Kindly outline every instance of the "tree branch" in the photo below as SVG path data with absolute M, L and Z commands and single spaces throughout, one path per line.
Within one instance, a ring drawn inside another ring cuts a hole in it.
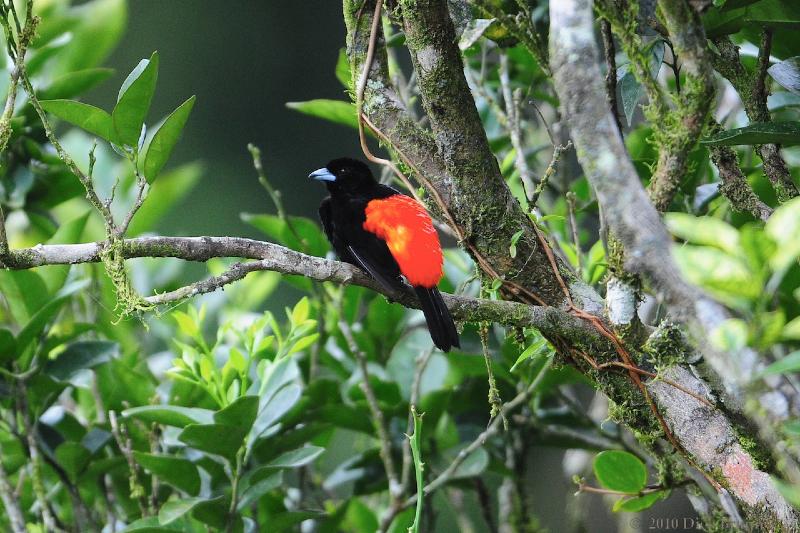
M 688 169 L 690 151 L 695 148 L 704 126 L 714 96 L 713 74 L 708 57 L 705 34 L 698 15 L 684 0 L 659 0 L 660 11 L 669 33 L 674 52 L 680 57 L 686 77 L 685 90 L 676 96 L 677 107 L 668 113 L 673 116 L 666 122 L 656 126 L 658 132 L 657 140 L 660 150 L 658 163 L 650 184 L 650 196 L 657 210 L 661 212 L 667 211 Z
M 767 97 L 768 93 L 763 76 L 768 65 L 769 51 L 771 40 L 769 31 L 765 31 L 763 38 L 758 61 L 759 67 L 755 74 L 751 74 L 740 61 L 739 48 L 727 37 L 718 38 L 713 41 L 719 53 L 712 56 L 714 66 L 732 85 L 739 94 L 750 122 L 770 122 L 771 118 L 767 105 Z M 772 144 L 756 145 L 755 149 L 763 163 L 763 172 L 771 183 L 780 201 L 784 202 L 800 194 L 792 179 L 785 161 L 780 154 L 780 146 Z
M 651 281 L 658 297 L 668 303 L 677 316 L 684 320 L 693 332 L 707 359 L 732 397 L 750 398 L 745 407 L 750 417 L 770 443 L 774 444 L 777 426 L 783 420 L 797 412 L 797 403 L 792 396 L 781 396 L 788 407 L 781 412 L 771 411 L 767 417 L 758 403 L 764 397 L 749 382 L 761 366 L 758 356 L 749 349 L 725 352 L 712 348 L 706 339 L 730 316 L 725 308 L 707 297 L 683 280 L 671 255 L 672 242 L 657 213 L 647 197 L 606 104 L 593 29 L 593 17 L 589 0 L 564 0 L 550 4 L 551 37 L 551 60 L 556 91 L 563 105 L 580 161 L 614 232 L 626 246 L 628 266 L 631 270 L 645 274 Z M 755 512 L 746 493 L 736 493 L 737 499 Z M 682 441 L 681 428 L 675 426 L 676 437 Z M 666 418 L 672 421 L 671 409 L 664 409 Z M 796 526 L 796 516 L 792 515 L 792 527 Z
M 418 309 L 420 304 L 413 293 L 387 293 L 371 278 L 361 270 L 349 264 L 308 255 L 272 243 L 237 237 L 142 237 L 122 240 L 121 245 L 123 258 L 176 258 L 189 261 L 204 262 L 216 257 L 237 257 L 256 261 L 235 264 L 225 273 L 168 293 L 149 297 L 147 301 L 154 304 L 162 304 L 217 290 L 227 284 L 243 278 L 250 272 L 268 270 L 291 275 L 300 275 L 316 281 L 360 285 L 381 293 L 407 307 Z M 595 330 L 587 323 L 557 308 L 532 306 L 514 302 L 480 299 L 444 294 L 445 302 L 456 319 L 467 321 L 490 321 L 508 325 L 530 326 L 549 333 L 577 339 L 599 338 Z M 32 248 L 12 250 L 2 266 L 11 269 L 26 269 L 43 266 L 100 262 L 104 243 L 93 242 L 80 244 L 58 245 L 39 245 Z
M 517 280 L 524 290 L 535 293 L 545 303 L 558 306 L 564 298 L 537 240 L 531 223 L 506 185 L 491 151 L 463 72 L 463 66 L 445 1 L 427 0 L 423 2 L 401 2 L 407 42 L 411 53 L 423 105 L 431 124 L 432 132 L 424 130 L 409 117 L 389 78 L 385 47 L 379 26 L 378 46 L 374 54 L 363 98 L 363 111 L 368 123 L 381 131 L 378 135 L 414 172 L 416 179 L 425 185 L 434 200 L 440 200 L 453 220 L 459 239 L 489 276 L 504 279 L 509 285 Z M 343 0 L 351 73 L 363 72 L 369 46 L 374 0 Z M 585 296 L 594 292 L 578 280 L 564 267 L 561 274 Z M 507 252 L 512 237 L 520 228 L 526 231 L 517 243 L 517 257 L 511 258 Z M 592 294 L 586 303 L 600 310 L 599 298 Z M 428 202 L 435 216 L 440 209 L 439 202 Z M 521 299 L 523 291 L 516 287 L 508 291 Z
M 710 146 L 709 150 L 712 161 L 718 170 L 721 182 L 719 190 L 729 201 L 733 209 L 740 212 L 746 212 L 758 219 L 765 221 L 771 216 L 773 209 L 767 205 L 757 196 L 748 182 L 739 164 L 737 155 L 735 150 L 727 146 Z M 712 118 L 708 134 L 713 134 L 722 131 L 721 125 Z

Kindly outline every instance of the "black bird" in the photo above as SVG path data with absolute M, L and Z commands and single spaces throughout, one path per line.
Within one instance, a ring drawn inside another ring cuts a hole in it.
M 341 157 L 330 162 L 324 167 L 311 173 L 309 177 L 324 182 L 330 194 L 320 205 L 319 214 L 325 232 L 339 258 L 364 270 L 387 290 L 406 291 L 401 274 L 414 290 L 419 300 L 434 344 L 444 352 L 460 346 L 457 329 L 437 287 L 443 275 L 443 257 L 438 235 L 426 210 L 414 199 L 376 181 L 367 165 L 360 161 Z

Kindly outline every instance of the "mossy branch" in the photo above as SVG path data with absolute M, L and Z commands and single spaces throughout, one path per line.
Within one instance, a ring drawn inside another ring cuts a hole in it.
M 714 68 L 730 82 L 740 97 L 750 122 L 770 122 L 771 118 L 767 105 L 767 97 L 769 93 L 766 87 L 766 72 L 771 44 L 771 33 L 765 29 L 759 53 L 758 68 L 751 73 L 740 60 L 739 49 L 728 37 L 720 37 L 713 40 L 717 50 L 712 56 Z M 780 154 L 780 146 L 772 144 L 756 145 L 755 150 L 763 162 L 763 172 L 770 181 L 780 202 L 784 202 L 800 194 L 791 177 L 787 164 Z
M 706 342 L 711 333 L 730 316 L 727 310 L 684 281 L 671 256 L 671 240 L 657 212 L 648 199 L 607 106 L 598 59 L 591 4 L 588 0 L 562 0 L 550 3 L 551 37 L 551 64 L 554 74 L 554 83 L 572 134 L 579 160 L 596 193 L 610 227 L 628 251 L 626 267 L 647 277 L 658 297 L 670 305 L 672 311 L 686 323 L 694 334 L 694 339 L 732 397 L 749 397 L 758 402 L 758 392 L 743 389 L 761 365 L 757 354 L 747 349 L 731 352 L 718 352 Z M 790 529 L 798 526 L 798 516 L 773 488 L 739 483 L 726 468 L 727 461 L 740 460 L 733 454 L 718 456 L 707 462 L 699 455 L 707 437 L 699 428 L 675 423 L 676 417 L 691 403 L 669 404 L 656 396 L 661 411 L 683 447 L 708 469 L 713 461 L 725 460 L 712 469 L 720 468 L 739 504 L 754 512 L 763 508 L 763 502 L 771 502 L 771 517 Z M 780 415 L 765 417 L 761 409 L 746 408 L 748 419 L 762 430 L 762 434 L 775 435 L 781 422 Z M 790 394 L 783 399 L 793 413 L 797 402 Z M 679 381 L 684 387 L 691 376 L 685 373 Z M 722 420 L 719 427 L 732 428 L 730 421 Z M 708 431 L 705 418 L 699 425 Z

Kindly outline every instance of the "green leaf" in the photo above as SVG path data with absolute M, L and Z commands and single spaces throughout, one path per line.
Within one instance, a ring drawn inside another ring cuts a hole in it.
M 79 475 L 89 462 L 91 455 L 89 451 L 78 442 L 69 441 L 65 441 L 58 446 L 55 451 L 56 460 L 62 467 L 71 481 L 75 482 Z
M 624 497 L 616 501 L 612 507 L 613 512 L 640 512 L 647 509 L 659 501 L 668 498 L 671 490 L 663 490 L 639 496 L 633 497 Z
M 702 287 L 727 304 L 736 307 L 742 307 L 744 303 L 756 299 L 761 296 L 763 289 L 763 281 L 750 270 L 744 261 L 721 250 L 705 246 L 683 245 L 675 248 L 673 252 L 682 272 L 690 282 Z
M 629 127 L 631 124 L 636 107 L 641 98 L 643 92 L 643 88 L 631 70 L 629 65 L 625 65 L 618 69 L 617 74 L 619 82 L 623 108 Z M 662 64 L 665 48 L 664 40 L 658 39 L 652 43 L 649 48 L 649 67 L 650 73 L 653 78 L 657 77 L 659 71 Z
M 714 246 L 732 254 L 737 254 L 739 247 L 739 233 L 735 228 L 721 220 L 710 217 L 697 217 L 685 213 L 673 212 L 664 214 L 665 223 L 672 234 L 688 242 L 695 244 Z
M 636 494 L 645 487 L 647 480 L 647 469 L 640 459 L 628 452 L 619 450 L 607 450 L 598 454 L 595 458 L 593 468 L 596 476 L 601 485 L 607 489 L 627 493 Z
M 71 244 L 81 242 L 81 238 L 91 211 L 87 210 L 84 214 L 77 217 L 60 226 L 54 235 L 48 240 L 47 244 Z M 70 265 L 48 265 L 47 268 L 41 269 L 38 273 L 45 283 L 50 294 L 54 294 L 63 287 L 69 273 Z
M 233 462 L 237 452 L 242 445 L 247 432 L 242 427 L 214 423 L 216 424 L 191 424 L 185 427 L 182 432 L 178 435 L 178 439 L 188 445 L 201 451 L 222 456 Z
M 19 271 L 0 270 L 0 292 L 5 300 L 14 319 L 19 324 L 25 324 L 49 299 L 47 288 L 43 280 L 36 272 L 23 270 Z
M 255 421 L 258 411 L 259 398 L 256 396 L 242 396 L 223 409 L 218 411 L 214 415 L 214 421 L 219 424 L 233 426 L 242 429 L 245 433 L 249 431 Z
M 524 362 L 533 357 L 537 358 L 549 355 L 551 352 L 549 345 L 545 339 L 541 338 L 529 345 L 518 357 L 510 369 L 512 373 Z
M 157 79 L 159 58 L 158 53 L 154 52 L 149 60 L 143 58 L 125 80 L 119 92 L 117 103 L 112 113 L 112 120 L 115 133 L 115 140 L 124 145 L 132 147 L 137 147 L 145 119 L 149 110 Z
M 775 64 L 768 68 L 768 72 L 773 79 L 786 89 L 796 94 L 800 94 L 800 57 L 793 57 Z
M 296 303 L 292 311 L 291 316 L 291 322 L 294 327 L 296 327 L 300 325 L 308 319 L 309 314 L 310 310 L 310 306 L 309 301 L 307 297 L 303 297 Z
M 800 507 L 800 487 L 794 484 L 787 483 L 775 477 L 772 477 L 772 481 L 775 486 L 783 497 L 795 508 Z
M 778 207 L 765 225 L 765 232 L 776 244 L 775 251 L 770 259 L 770 263 L 774 270 L 780 270 L 788 267 L 795 262 L 800 254 L 800 239 L 796 239 L 800 232 L 800 198 L 795 198 Z
M 267 466 L 277 468 L 297 468 L 305 465 L 311 462 L 319 456 L 325 449 L 317 446 L 310 445 L 302 448 L 296 449 L 282 454 L 268 463 Z
M 44 372 L 57 381 L 68 382 L 82 370 L 92 368 L 118 356 L 119 348 L 117 343 L 106 341 L 82 341 L 71 344 L 53 360 L 49 360 L 45 367 Z
M 40 91 L 38 95 L 41 100 L 65 99 L 76 97 L 95 87 L 109 78 L 114 74 L 114 70 L 107 68 L 91 68 L 67 73 L 57 78 L 46 88 Z
M 134 451 L 134 457 L 137 462 L 152 474 L 169 484 L 191 495 L 195 496 L 199 493 L 201 485 L 201 480 L 196 465 L 189 460 L 167 455 L 158 455 Z
M 196 98 L 192 96 L 171 113 L 164 121 L 155 133 L 145 149 L 144 175 L 148 182 L 152 184 L 166 163 L 179 139 L 191 112 Z
M 355 106 L 352 103 L 338 100 L 326 99 L 315 99 L 310 101 L 298 102 L 290 102 L 286 103 L 286 107 L 304 114 L 312 116 L 338 124 L 344 125 L 356 129 L 358 128 Z
M 112 117 L 106 111 L 91 105 L 79 102 L 68 100 L 49 100 L 41 102 L 43 109 L 52 114 L 105 140 L 110 141 L 113 139 L 112 128 Z
M 71 283 L 62 289 L 36 312 L 26 324 L 17 336 L 17 347 L 21 355 L 34 340 L 41 334 L 51 319 L 53 319 L 61 308 L 72 295 L 74 293 L 85 288 L 88 284 L 88 280 Z
M 789 340 L 800 340 L 800 317 L 796 317 L 784 326 L 782 332 L 782 338 Z
M 762 123 L 752 123 L 748 126 L 724 131 L 701 140 L 701 144 L 712 146 L 725 146 L 771 144 L 779 144 L 785 146 L 792 146 L 800 144 L 800 122 L 794 121 L 777 121 Z
M 127 2 L 123 0 L 94 0 L 71 10 L 77 24 L 71 29 L 72 39 L 64 49 L 56 65 L 60 73 L 71 72 L 100 65 L 108 56 L 114 48 L 124 33 L 127 23 Z
M 252 439 L 254 440 L 261 436 L 265 431 L 280 420 L 295 404 L 300 399 L 301 389 L 299 385 L 293 383 L 280 389 L 259 409 L 259 413 L 252 429 Z
M 206 502 L 206 498 L 195 497 L 179 500 L 170 500 L 163 504 L 158 513 L 158 520 L 161 525 L 167 525 L 175 521 L 189 513 L 200 504 Z
M 205 424 L 213 422 L 214 412 L 206 409 L 185 407 L 170 405 L 145 405 L 124 410 L 121 416 L 134 418 L 149 423 L 154 423 L 181 428 L 185 427 L 192 424 Z
M 229 523 L 228 518 L 229 514 L 230 500 L 228 496 L 219 496 L 215 498 L 206 500 L 195 506 L 191 513 L 193 518 L 211 527 L 211 531 L 223 531 Z M 241 521 L 241 517 L 236 516 L 230 530 L 237 533 L 243 532 L 244 528 Z M 246 533 L 254 533 L 253 529 Z
M 252 484 L 243 491 L 240 501 L 238 502 L 237 509 L 240 510 L 248 508 L 251 504 L 257 501 L 266 493 L 281 486 L 283 479 L 283 472 L 279 470 L 274 472 Z
M 786 422 L 783 427 L 784 431 L 789 434 L 796 436 L 800 436 L 800 420 L 792 420 Z
M 202 175 L 203 167 L 201 163 L 193 162 L 181 166 L 161 174 L 157 182 L 152 185 L 149 195 L 154 198 L 158 198 L 158 202 L 145 202 L 137 213 L 131 224 L 127 234 L 131 236 L 139 235 L 144 232 L 153 230 L 158 222 L 178 204 L 193 188 Z
M 726 320 L 711 332 L 709 339 L 713 346 L 722 351 L 726 351 L 730 352 L 740 350 L 747 345 L 748 335 L 748 328 L 747 323 L 740 319 L 731 318 Z
M 745 0 L 728 0 L 723 7 L 712 7 L 702 17 L 707 36 L 711 38 L 735 33 L 746 27 L 759 30 L 763 27 L 770 27 L 780 29 L 796 28 L 800 26 L 800 7 L 796 3 L 783 0 L 763 0 L 759 1 Z
M 163 526 L 159 524 L 158 516 L 148 516 L 150 517 L 141 518 L 130 523 L 126 528 L 122 530 L 122 533 L 174 533 L 178 532 L 185 533 L 187 525 L 184 520 L 176 520 L 167 526 Z
M 775 111 L 787 108 L 795 108 L 800 107 L 800 93 L 796 94 L 791 92 L 781 91 L 771 94 L 768 98 L 768 107 L 769 111 Z
M 794 351 L 768 366 L 758 374 L 762 377 L 791 373 L 800 371 L 800 351 Z
M 515 258 L 517 254 L 517 250 L 516 246 L 520 238 L 524 234 L 524 230 L 519 230 L 512 235 L 509 249 L 509 253 L 510 257 Z
M 0 361 L 8 361 L 12 359 L 16 353 L 16 341 L 13 335 L 9 330 L 0 327 Z
M 288 219 L 302 240 L 298 240 L 285 221 L 274 215 L 256 215 L 248 213 L 242 213 L 241 217 L 243 221 L 258 229 L 279 243 L 292 249 L 316 256 L 324 256 L 329 248 L 329 244 L 318 224 L 309 218 L 289 215 Z

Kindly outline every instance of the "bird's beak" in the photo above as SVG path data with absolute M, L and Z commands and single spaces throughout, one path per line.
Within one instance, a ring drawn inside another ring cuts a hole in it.
M 327 181 L 332 182 L 336 181 L 335 175 L 330 172 L 327 168 L 323 167 L 313 172 L 309 175 L 309 179 L 310 178 L 321 181 Z

